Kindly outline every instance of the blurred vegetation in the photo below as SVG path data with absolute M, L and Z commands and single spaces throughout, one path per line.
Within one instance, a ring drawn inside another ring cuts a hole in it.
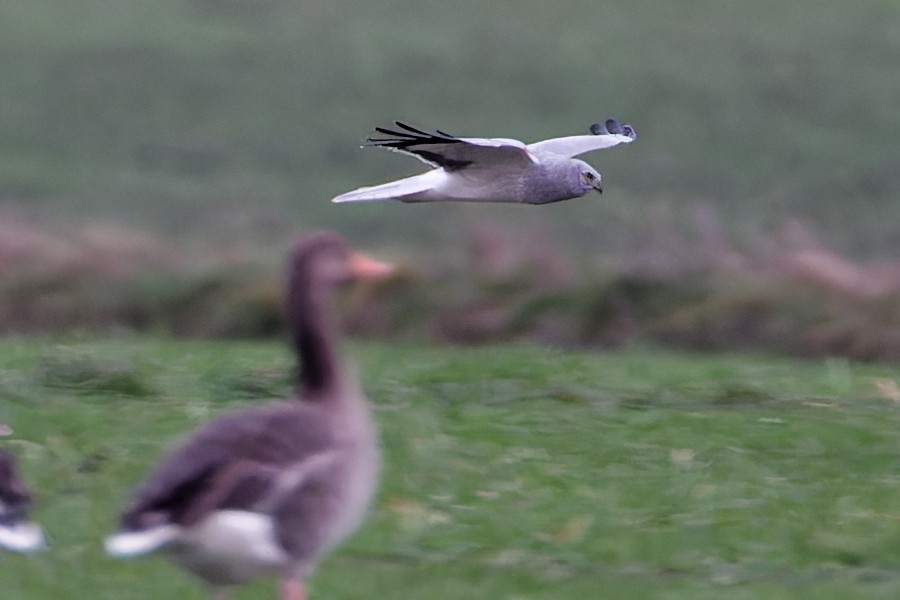
M 101 1 L 6 0 L 0 8 L 0 199 L 42 219 L 61 221 L 109 219 L 167 234 L 227 239 L 238 236 L 267 245 L 296 228 L 333 227 L 361 241 L 392 247 L 441 249 L 457 242 L 459 229 L 493 218 L 515 225 L 551 224 L 583 252 L 627 252 L 633 228 L 662 207 L 678 226 L 685 206 L 710 206 L 735 241 L 751 240 L 792 216 L 805 221 L 844 254 L 899 256 L 900 130 L 900 77 L 900 4 L 887 0 L 850 3 L 825 0 L 660 3 L 643 0 L 561 0 L 552 6 L 531 0 L 472 1 L 218 0 Z M 607 175 L 607 195 L 537 209 L 513 207 L 331 206 L 327 199 L 341 191 L 416 171 L 415 161 L 357 147 L 372 126 L 397 119 L 467 135 L 494 135 L 532 140 L 584 131 L 589 123 L 610 116 L 633 123 L 641 136 L 637 144 L 590 157 Z
M 706 351 L 745 349 L 809 356 L 834 355 L 866 360 L 900 358 L 900 266 L 893 262 L 850 261 L 833 252 L 802 225 L 794 221 L 767 238 L 758 238 L 753 251 L 739 251 L 723 237 L 706 230 L 684 233 L 657 227 L 648 244 L 621 260 L 591 261 L 564 249 L 559 240 L 536 232 L 489 226 L 458 240 L 456 253 L 419 264 L 399 255 L 399 270 L 393 279 L 376 287 L 352 287 L 339 297 L 347 330 L 357 335 L 397 340 L 481 344 L 502 341 L 531 340 L 555 346 L 619 348 L 641 342 Z M 20 222 L 12 229 L 0 229 L 0 333 L 141 331 L 180 337 L 269 337 L 283 333 L 281 318 L 283 278 L 281 269 L 242 250 L 240 246 L 207 249 L 200 261 L 189 251 L 153 237 L 112 228 L 66 229 L 64 235 Z M 118 379 L 118 365 L 87 364 L 74 360 L 52 366 L 65 374 L 47 383 L 76 388 L 79 381 L 110 380 L 112 385 L 131 385 Z

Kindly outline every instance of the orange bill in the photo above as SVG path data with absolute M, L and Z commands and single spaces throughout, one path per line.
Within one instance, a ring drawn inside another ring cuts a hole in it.
M 353 252 L 348 260 L 348 271 L 352 277 L 363 280 L 382 279 L 392 274 L 397 268 L 392 264 L 378 261 L 358 252 Z

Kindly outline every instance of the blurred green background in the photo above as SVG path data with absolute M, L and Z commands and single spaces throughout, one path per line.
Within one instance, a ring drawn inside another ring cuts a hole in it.
M 900 4 L 889 0 L 773 2 L 595 0 L 414 1 L 207 0 L 107 1 L 6 0 L 0 8 L 0 267 L 18 275 L 0 291 L 0 315 L 16 331 L 37 317 L 21 313 L 47 302 L 47 288 L 57 290 L 91 272 L 152 271 L 158 279 L 125 282 L 124 289 L 160 290 L 158 273 L 198 264 L 262 264 L 271 274 L 255 295 L 270 298 L 286 243 L 299 231 L 325 227 L 339 230 L 356 244 L 464 277 L 502 270 L 497 263 L 568 274 L 568 281 L 596 276 L 590 268 L 647 273 L 683 280 L 683 273 L 792 263 L 797 248 L 817 250 L 811 279 L 827 292 L 900 290 L 900 232 L 900 76 Z M 332 205 L 328 199 L 344 191 L 418 172 L 423 165 L 408 157 L 358 147 L 372 127 L 399 120 L 460 135 L 514 137 L 528 141 L 586 132 L 590 123 L 609 117 L 633 124 L 640 135 L 637 143 L 587 156 L 604 174 L 607 193 L 548 206 Z M 887 271 L 861 271 L 846 260 L 889 264 Z M 777 278 L 808 274 L 808 256 Z M 88 311 L 103 293 L 70 301 Z M 170 293 L 163 305 L 183 305 L 184 290 Z M 43 315 L 64 313 L 66 301 L 58 300 Z M 123 320 L 131 328 L 154 321 L 142 316 Z
M 733 234 L 745 240 L 792 216 L 806 221 L 843 252 L 897 256 L 900 182 L 900 4 L 887 0 L 850 3 L 818 0 L 739 2 L 700 0 L 681 2 L 566 0 L 552 3 L 523 0 L 469 1 L 160 0 L 155 2 L 88 0 L 5 0 L 0 15 L 0 200 L 32 214 L 56 220 L 108 219 L 158 231 L 210 236 L 277 227 L 333 227 L 374 243 L 419 244 L 436 236 L 450 244 L 459 234 L 455 226 L 490 219 L 529 223 L 549 221 L 565 234 L 615 250 L 629 225 L 664 205 L 677 216 L 697 204 L 709 205 Z M 589 123 L 612 116 L 635 125 L 640 143 L 589 157 L 605 172 L 608 195 L 543 209 L 482 207 L 330 206 L 328 199 L 340 192 L 420 170 L 413 159 L 358 148 L 371 127 L 398 119 L 463 135 L 516 137 L 528 141 L 586 131 Z

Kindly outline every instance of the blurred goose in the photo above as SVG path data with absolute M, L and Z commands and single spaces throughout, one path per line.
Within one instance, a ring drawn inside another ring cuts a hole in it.
M 292 253 L 287 294 L 287 317 L 300 367 L 299 395 L 290 401 L 228 414 L 200 428 L 167 458 L 137 490 L 132 503 L 121 518 L 121 530 L 105 540 L 106 552 L 116 557 L 131 557 L 162 550 L 178 565 L 207 582 L 214 598 L 226 598 L 229 588 L 267 574 L 281 574 L 280 599 L 297 600 L 305 598 L 304 582 L 319 559 L 359 525 L 376 486 L 379 451 L 367 401 L 337 356 L 335 323 L 328 302 L 330 289 L 341 282 L 384 277 L 392 268 L 351 251 L 339 237 L 324 232 L 296 245 Z
M 31 496 L 19 478 L 15 462 L 12 456 L 0 450 L 0 548 L 17 552 L 34 552 L 44 549 L 45 545 L 42 530 L 37 524 L 25 521 L 31 502 Z
M 395 129 L 377 127 L 375 131 L 385 137 L 368 137 L 363 145 L 386 148 L 414 156 L 434 168 L 426 173 L 379 185 L 361 188 L 332 198 L 334 203 L 397 200 L 404 202 L 426 202 L 439 201 L 544 204 L 580 197 L 594 190 L 602 192 L 602 175 L 588 164 L 572 157 L 588 152 L 634 141 L 636 137 L 634 128 L 609 118 L 605 123 L 591 125 L 590 134 L 549 139 L 527 145 L 518 140 L 501 138 L 460 138 L 442 132 L 428 133 L 397 121 Z

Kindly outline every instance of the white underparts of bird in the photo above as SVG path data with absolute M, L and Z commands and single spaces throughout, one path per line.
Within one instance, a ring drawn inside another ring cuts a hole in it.
M 630 143 L 636 139 L 635 130 L 629 125 L 623 125 L 614 119 L 607 119 L 604 124 L 596 123 L 590 126 L 590 134 L 554 138 L 530 144 L 513 139 L 497 138 L 463 138 L 450 135 L 440 130 L 428 133 L 397 121 L 395 129 L 377 127 L 375 131 L 383 137 L 367 137 L 363 147 L 381 147 L 414 156 L 433 168 L 425 173 L 378 185 L 360 188 L 340 195 L 331 200 L 336 203 L 398 200 L 404 202 L 493 202 L 535 204 L 546 204 L 581 197 L 592 191 L 602 192 L 602 176 L 597 170 L 585 162 L 573 157 L 592 151 Z

